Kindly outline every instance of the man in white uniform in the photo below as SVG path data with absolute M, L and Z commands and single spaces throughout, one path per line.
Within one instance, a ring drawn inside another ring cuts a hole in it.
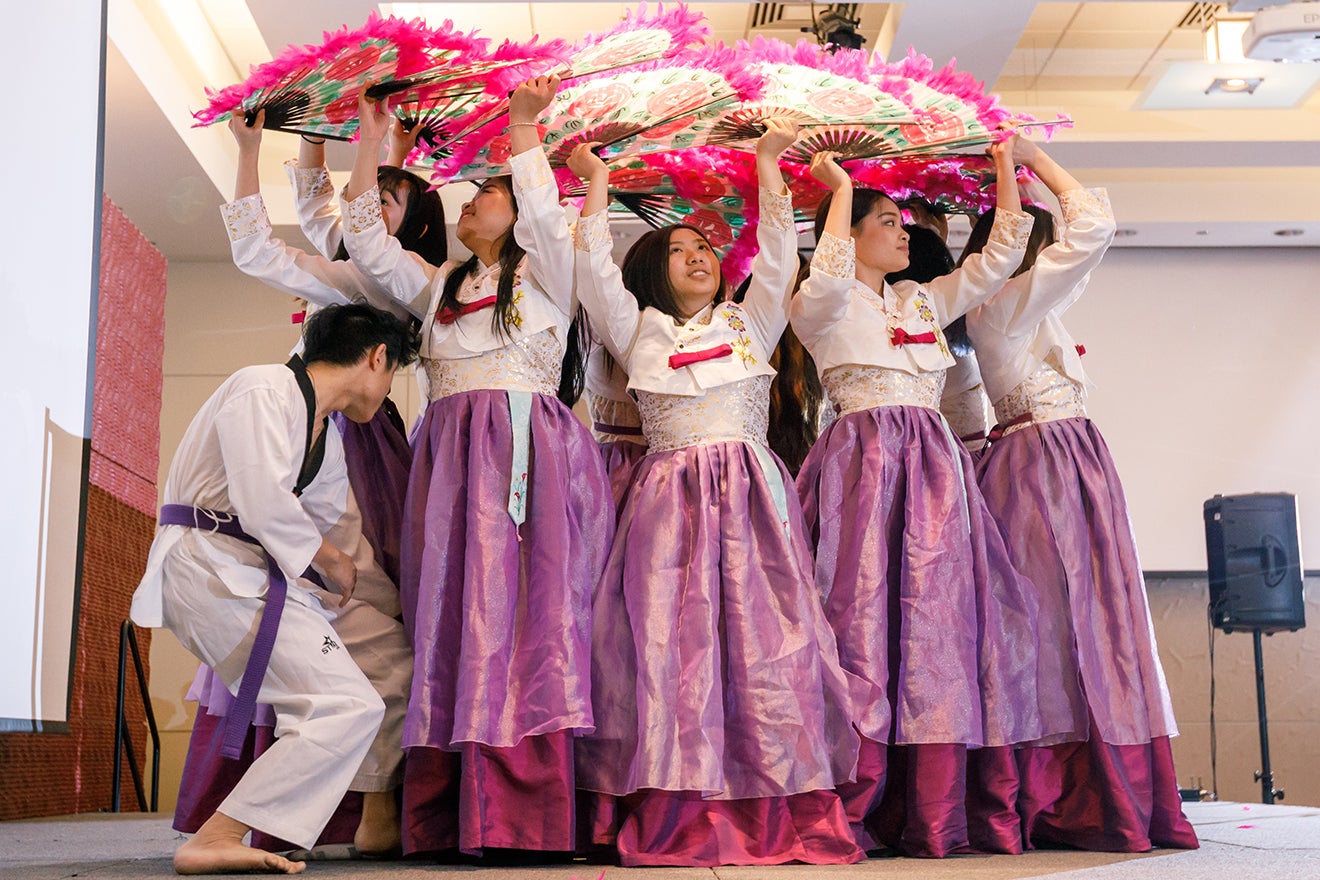
M 160 524 L 131 613 L 140 626 L 167 626 L 197 657 L 214 668 L 238 698 L 228 722 L 240 742 L 256 700 L 275 707 L 277 742 L 256 760 L 215 814 L 175 853 L 174 865 L 179 874 L 229 871 L 300 872 L 305 864 L 244 845 L 243 837 L 253 828 L 311 848 L 347 789 L 364 792 L 363 818 L 354 841 L 362 851 L 388 851 L 400 841 L 394 791 L 401 778 L 401 728 L 412 671 L 411 651 L 397 615 L 397 591 L 372 558 L 348 484 L 339 432 L 326 429 L 327 415 L 336 410 L 358 423 L 370 420 L 389 391 L 395 368 L 412 362 L 417 346 L 404 324 L 386 313 L 365 305 L 345 305 L 320 310 L 304 328 L 304 353 L 287 364 L 247 367 L 232 375 L 203 406 L 180 443 L 164 490 Z

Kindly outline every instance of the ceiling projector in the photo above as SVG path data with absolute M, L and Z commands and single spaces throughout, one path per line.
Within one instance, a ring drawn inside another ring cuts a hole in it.
M 1254 16 L 1243 37 L 1244 55 L 1250 59 L 1267 61 L 1320 62 L 1320 2 L 1300 2 L 1262 9 Z

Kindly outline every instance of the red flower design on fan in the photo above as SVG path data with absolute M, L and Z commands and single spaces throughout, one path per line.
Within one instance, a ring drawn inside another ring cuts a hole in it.
M 586 90 L 566 108 L 566 115 L 587 119 L 598 118 L 606 115 L 615 110 L 632 96 L 631 90 L 622 82 L 597 83 Z
M 647 101 L 647 111 L 654 116 L 664 118 L 691 108 L 705 102 L 709 97 L 709 91 L 704 83 L 690 81 L 672 84 L 660 90 Z
M 383 51 L 382 47 L 364 47 L 350 56 L 335 63 L 325 73 L 325 78 L 329 80 L 347 80 L 367 71 L 379 61 Z
M 720 250 L 730 245 L 734 238 L 733 232 L 723 217 L 716 211 L 704 208 L 696 211 L 687 218 L 686 222 L 699 229 L 715 249 Z
M 505 133 L 497 136 L 492 139 L 488 147 L 488 161 L 492 164 L 503 164 L 509 160 L 511 153 L 511 145 L 509 133 Z
M 633 61 L 639 55 L 639 46 L 627 42 L 587 55 L 587 65 L 579 62 L 578 66 L 586 68 L 589 64 L 591 69 L 598 70 L 605 70 L 621 66 Z
M 328 122 L 338 124 L 357 118 L 358 110 L 358 94 L 354 92 L 336 99 L 325 107 L 324 116 Z
M 857 117 L 873 111 L 876 102 L 868 96 L 845 88 L 835 87 L 816 92 L 808 96 L 808 102 L 817 109 L 825 113 L 842 117 Z
M 655 140 L 661 140 L 669 137 L 683 130 L 693 124 L 696 119 L 695 114 L 689 114 L 659 126 L 655 126 L 641 133 L 640 137 Z
M 903 135 L 912 146 L 922 146 L 961 137 L 966 133 L 965 125 L 955 114 L 940 110 L 931 110 L 926 112 L 926 119 L 920 124 L 905 124 L 900 127 Z

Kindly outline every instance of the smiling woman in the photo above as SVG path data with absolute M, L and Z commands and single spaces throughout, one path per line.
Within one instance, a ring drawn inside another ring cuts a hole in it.
M 607 565 L 594 597 L 591 682 L 596 729 L 579 740 L 580 786 L 595 793 L 592 842 L 617 846 L 622 864 L 706 866 L 786 863 L 847 864 L 861 859 L 834 787 L 850 778 L 858 744 L 850 722 L 848 688 L 813 585 L 803 520 L 787 472 L 765 445 L 772 369 L 767 360 L 786 324 L 786 297 L 797 269 L 796 232 L 778 157 L 796 140 L 796 124 L 771 118 L 757 146 L 760 210 L 759 249 L 743 303 L 724 302 L 722 272 L 708 240 L 694 227 L 680 225 L 650 231 L 631 248 L 620 271 L 612 259 L 605 207 L 606 167 L 585 143 L 571 154 L 570 169 L 591 181 L 576 232 L 578 293 L 603 344 L 628 376 L 650 451 L 634 470 Z

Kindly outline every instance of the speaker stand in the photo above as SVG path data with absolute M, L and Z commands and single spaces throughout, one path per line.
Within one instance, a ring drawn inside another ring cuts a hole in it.
M 1284 791 L 1275 788 L 1269 752 L 1264 673 L 1263 669 L 1262 632 L 1258 629 L 1252 629 L 1256 680 L 1258 719 L 1262 769 L 1255 772 L 1255 780 L 1260 782 L 1262 787 L 1262 803 L 1271 804 L 1284 798 Z

